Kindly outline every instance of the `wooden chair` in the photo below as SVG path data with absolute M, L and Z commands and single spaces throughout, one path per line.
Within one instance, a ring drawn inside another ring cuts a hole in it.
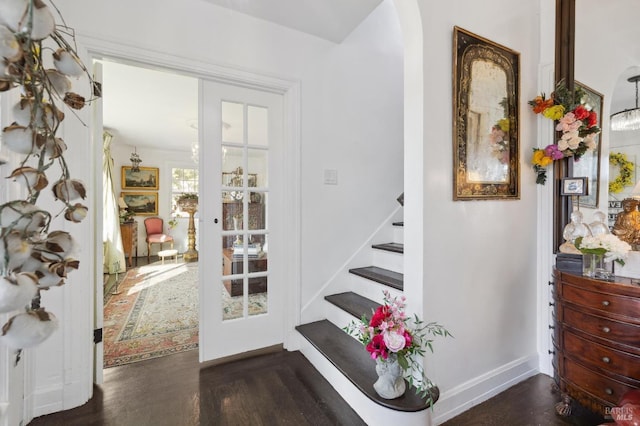
M 148 248 L 147 257 L 150 262 L 150 258 L 151 248 L 152 244 L 160 244 L 160 250 L 163 250 L 163 243 L 170 243 L 171 249 L 173 249 L 174 242 L 173 237 L 164 233 L 163 228 L 163 219 L 159 217 L 152 217 L 144 219 L 144 223 L 146 232 L 146 240 Z

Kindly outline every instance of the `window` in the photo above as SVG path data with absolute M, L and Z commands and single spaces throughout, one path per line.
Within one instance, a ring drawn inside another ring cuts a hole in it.
M 198 193 L 198 168 L 172 168 L 172 183 L 171 208 L 172 216 L 183 217 L 188 217 L 187 213 L 179 211 L 176 201 L 179 196 L 185 193 Z

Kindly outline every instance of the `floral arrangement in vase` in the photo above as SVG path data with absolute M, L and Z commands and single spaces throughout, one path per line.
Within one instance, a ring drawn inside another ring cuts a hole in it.
M 543 149 L 539 148 L 534 148 L 531 162 L 536 173 L 536 184 L 546 184 L 546 168 L 555 161 L 570 157 L 577 160 L 587 152 L 596 149 L 595 137 L 600 131 L 597 114 L 585 102 L 585 91 L 577 85 L 573 92 L 569 91 L 564 82 L 559 82 L 556 86 L 555 90 L 548 99 L 542 94 L 529 102 L 534 112 L 554 121 L 558 121 L 555 130 L 561 133 L 561 138 L 555 143 L 549 145 Z
M 620 240 L 615 234 L 601 234 L 594 236 L 589 235 L 582 237 L 578 237 L 575 241 L 575 246 L 582 254 L 593 254 L 603 256 L 605 262 L 616 262 L 623 266 L 624 266 L 628 253 L 632 248 L 627 242 Z
M 2 145 L 12 153 L 13 172 L 7 173 L 17 188 L 10 193 L 20 195 L 0 206 L 0 314 L 12 315 L 0 330 L 0 344 L 16 350 L 18 363 L 22 349 L 39 345 L 57 329 L 57 320 L 54 314 L 41 306 L 40 292 L 64 284 L 68 273 L 80 267 L 77 258 L 78 245 L 69 232 L 52 229 L 57 223 L 57 216 L 74 223 L 82 222 L 89 210 L 81 201 L 86 198 L 86 190 L 82 181 L 72 178 L 65 156 L 67 145 L 56 133 L 59 128 L 71 109 L 82 109 L 86 103 L 85 98 L 73 91 L 73 80 L 88 77 L 90 89 L 94 85 L 86 68 L 79 59 L 73 47 L 65 38 L 72 30 L 56 23 L 52 10 L 41 0 L 9 0 L 0 2 L 0 50 L 3 66 L 0 72 L 0 92 L 19 90 L 20 98 L 9 111 L 13 123 L 2 130 Z M 52 194 L 53 201 L 41 196 L 46 188 Z M 60 206 L 50 208 L 54 201 Z
M 442 325 L 432 322 L 426 324 L 417 317 L 407 317 L 405 310 L 405 296 L 391 298 L 389 291 L 384 291 L 384 303 L 376 309 L 369 321 L 364 315 L 360 321 L 354 321 L 344 328 L 346 332 L 356 337 L 365 347 L 372 359 L 376 360 L 376 369 L 381 379 L 373 385 L 377 392 L 384 398 L 393 398 L 402 395 L 405 389 L 404 378 L 408 381 L 409 385 L 415 387 L 416 393 L 427 400 L 427 405 L 432 406 L 434 402 L 431 391 L 435 385 L 426 376 L 421 362 L 427 348 L 433 353 L 433 339 L 429 336 L 452 336 Z M 395 369 L 398 374 L 397 381 L 390 387 L 395 388 L 386 392 L 396 392 L 393 394 L 385 394 L 385 389 L 378 388 L 383 378 L 383 374 L 393 373 Z

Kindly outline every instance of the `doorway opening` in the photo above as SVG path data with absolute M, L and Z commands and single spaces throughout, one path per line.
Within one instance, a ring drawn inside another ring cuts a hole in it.
M 102 122 L 111 139 L 110 145 L 105 144 L 104 155 L 112 158 L 113 199 L 118 200 L 120 238 L 114 238 L 114 242 L 123 241 L 119 249 L 126 255 L 122 263 L 112 267 L 105 265 L 105 282 L 103 296 L 103 367 L 108 368 L 198 348 L 199 313 L 198 266 L 197 257 L 185 260 L 184 255 L 189 249 L 189 214 L 178 207 L 177 198 L 185 193 L 198 194 L 198 167 L 197 156 L 198 78 L 113 60 L 101 60 L 103 91 Z M 151 217 L 159 219 L 158 230 L 148 232 L 161 233 L 160 244 L 147 244 L 148 233 L 145 225 Z M 113 212 L 103 214 L 104 235 L 108 234 L 108 228 L 114 221 Z M 141 161 L 137 171 L 130 159 L 133 154 Z

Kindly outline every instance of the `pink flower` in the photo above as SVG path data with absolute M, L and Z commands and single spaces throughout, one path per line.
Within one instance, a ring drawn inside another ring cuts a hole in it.
M 553 144 L 549 145 L 545 148 L 545 154 L 546 156 L 551 158 L 554 160 L 562 159 L 564 156 L 563 152 L 559 149 L 557 145 Z
M 383 335 L 383 339 L 386 346 L 390 351 L 396 353 L 403 349 L 406 344 L 406 340 L 403 334 L 400 334 L 396 332 L 385 332 Z
M 388 355 L 387 348 L 383 336 L 380 334 L 376 334 L 372 339 L 366 346 L 366 350 L 371 354 L 371 359 L 377 359 L 380 355 L 383 359 L 387 359 Z
M 556 128 L 557 131 L 567 132 L 574 131 L 578 130 L 582 123 L 581 121 L 577 120 L 573 112 L 569 112 L 560 119 Z
M 405 347 L 407 347 L 407 348 L 411 346 L 412 342 L 413 341 L 412 336 L 409 332 L 405 330 L 404 333 L 405 343 Z
M 493 127 L 489 136 L 489 139 L 491 143 L 495 144 L 503 141 L 505 136 L 505 132 L 499 129 L 500 128 Z
M 389 313 L 389 308 L 387 305 L 383 305 L 379 307 L 378 308 L 371 319 L 369 325 L 374 328 L 377 327 L 385 320 Z

